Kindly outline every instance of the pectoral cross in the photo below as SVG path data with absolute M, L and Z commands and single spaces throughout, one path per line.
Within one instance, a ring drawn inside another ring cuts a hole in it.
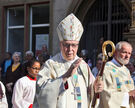
M 75 100 L 79 99 L 76 97 L 81 94 L 80 93 L 78 90 L 79 88 L 78 87 L 74 87 L 74 92 L 71 92 L 72 95 L 74 95 L 74 100 Z
M 72 95 L 74 95 L 74 100 L 77 100 L 77 93 L 75 87 L 74 88 L 74 92 L 71 92 Z

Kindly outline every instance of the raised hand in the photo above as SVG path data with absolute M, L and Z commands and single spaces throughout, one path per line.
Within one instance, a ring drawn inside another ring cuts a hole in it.
M 65 81 L 75 73 L 81 62 L 82 58 L 77 59 L 75 62 L 74 61 L 66 73 L 62 76 L 64 81 Z

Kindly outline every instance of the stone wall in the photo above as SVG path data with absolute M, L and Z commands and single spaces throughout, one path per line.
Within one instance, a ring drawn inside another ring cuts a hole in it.
M 1 9 L 4 6 L 21 5 L 20 4 L 34 3 L 41 2 L 50 1 L 50 29 L 49 33 L 50 37 L 49 43 L 51 44 L 49 44 L 50 48 L 49 52 L 53 55 L 54 55 L 58 52 L 60 51 L 59 46 L 59 41 L 56 30 L 57 26 L 62 19 L 67 16 L 69 8 L 72 2 L 72 0 L 1 0 L 0 3 L 0 10 L 1 11 L 3 11 Z M 0 23 L 0 27 L 1 25 L 2 27 L 1 22 Z M 1 12 L 0 12 L 0 16 L 2 15 L 1 14 Z M 0 28 L 0 32 L 1 34 L 1 30 Z M 1 21 L 1 16 L 0 20 Z
M 51 48 L 52 54 L 53 55 L 54 55 L 60 51 L 59 45 L 59 41 L 58 36 L 56 30 L 57 27 L 61 20 L 67 16 L 68 12 L 68 10 L 72 2 L 72 0 L 52 0 L 50 8 L 51 8 L 51 13 L 52 13 L 50 17 L 51 17 L 51 20 L 49 20 L 53 22 L 50 22 L 51 26 L 50 31 L 51 37 L 52 35 L 52 40 L 53 40 L 51 44 L 52 46 L 52 50 Z
M 13 5 L 23 4 L 28 3 L 33 3 L 36 2 L 34 3 L 39 2 L 51 1 L 49 0 L 0 0 L 0 6 L 4 6 Z

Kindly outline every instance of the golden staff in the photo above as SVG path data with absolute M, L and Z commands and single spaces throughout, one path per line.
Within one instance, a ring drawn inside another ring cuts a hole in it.
M 102 80 L 103 73 L 105 65 L 108 59 L 108 55 L 109 57 L 113 56 L 113 54 L 115 50 L 115 46 L 113 42 L 109 40 L 107 41 L 105 41 L 102 46 L 103 59 L 101 60 L 103 61 L 101 69 L 99 73 L 98 72 L 99 79 L 97 80 Z M 92 103 L 92 108 L 95 108 L 96 101 L 99 95 L 99 93 L 95 93 L 94 96 Z M 112 52 L 108 52 L 107 54 L 106 49 L 107 44 L 108 45 L 111 45 L 112 49 Z
M 107 41 L 105 41 L 102 46 L 103 60 L 102 58 L 103 62 L 107 62 L 108 58 L 109 57 L 107 56 L 112 57 L 115 50 L 115 46 L 113 42 L 109 40 Z M 108 52 L 108 55 L 106 51 L 106 46 L 109 45 L 110 44 L 112 48 L 112 52 Z

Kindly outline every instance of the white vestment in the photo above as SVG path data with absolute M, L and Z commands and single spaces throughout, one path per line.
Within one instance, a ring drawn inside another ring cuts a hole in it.
M 72 61 L 70 61 L 68 62 L 64 60 L 60 53 L 55 56 L 47 61 L 40 72 L 39 71 L 39 76 L 37 77 L 36 92 L 33 108 L 77 108 L 77 100 L 74 99 L 74 94 L 73 96 L 74 90 L 74 86 L 73 81 L 71 76 L 67 81 L 68 83 L 68 89 L 66 90 L 65 91 L 64 86 L 63 79 L 60 77 L 65 73 L 66 73 L 69 68 L 74 61 L 79 58 L 76 55 L 76 58 Z M 95 79 L 86 63 L 83 60 L 77 70 L 78 80 L 81 92 L 81 108 L 88 108 L 89 100 L 89 98 L 87 90 L 88 85 L 92 86 L 91 87 L 91 89 L 93 89 L 93 85 L 92 85 Z M 91 95 L 93 91 L 94 90 L 91 90 Z
M 12 99 L 13 108 L 27 108 L 32 104 L 33 104 L 35 93 L 36 85 L 36 81 L 35 79 L 31 79 L 29 76 L 25 76 L 21 78 L 16 82 L 16 83 L 14 87 Z
M 134 90 L 134 84 L 129 72 L 129 71 L 123 64 L 123 66 L 118 63 L 114 58 L 112 61 L 107 62 L 105 66 L 103 75 L 104 89 L 102 93 L 100 95 L 100 106 L 98 107 L 103 108 L 135 108 L 133 101 L 129 99 L 129 94 L 127 93 L 131 90 Z
M 0 100 L 0 108 L 8 108 L 8 105 L 6 96 L 5 92 L 5 88 L 2 82 L 0 80 L 0 84 L 2 89 L 3 94 L 3 98 L 1 99 Z

